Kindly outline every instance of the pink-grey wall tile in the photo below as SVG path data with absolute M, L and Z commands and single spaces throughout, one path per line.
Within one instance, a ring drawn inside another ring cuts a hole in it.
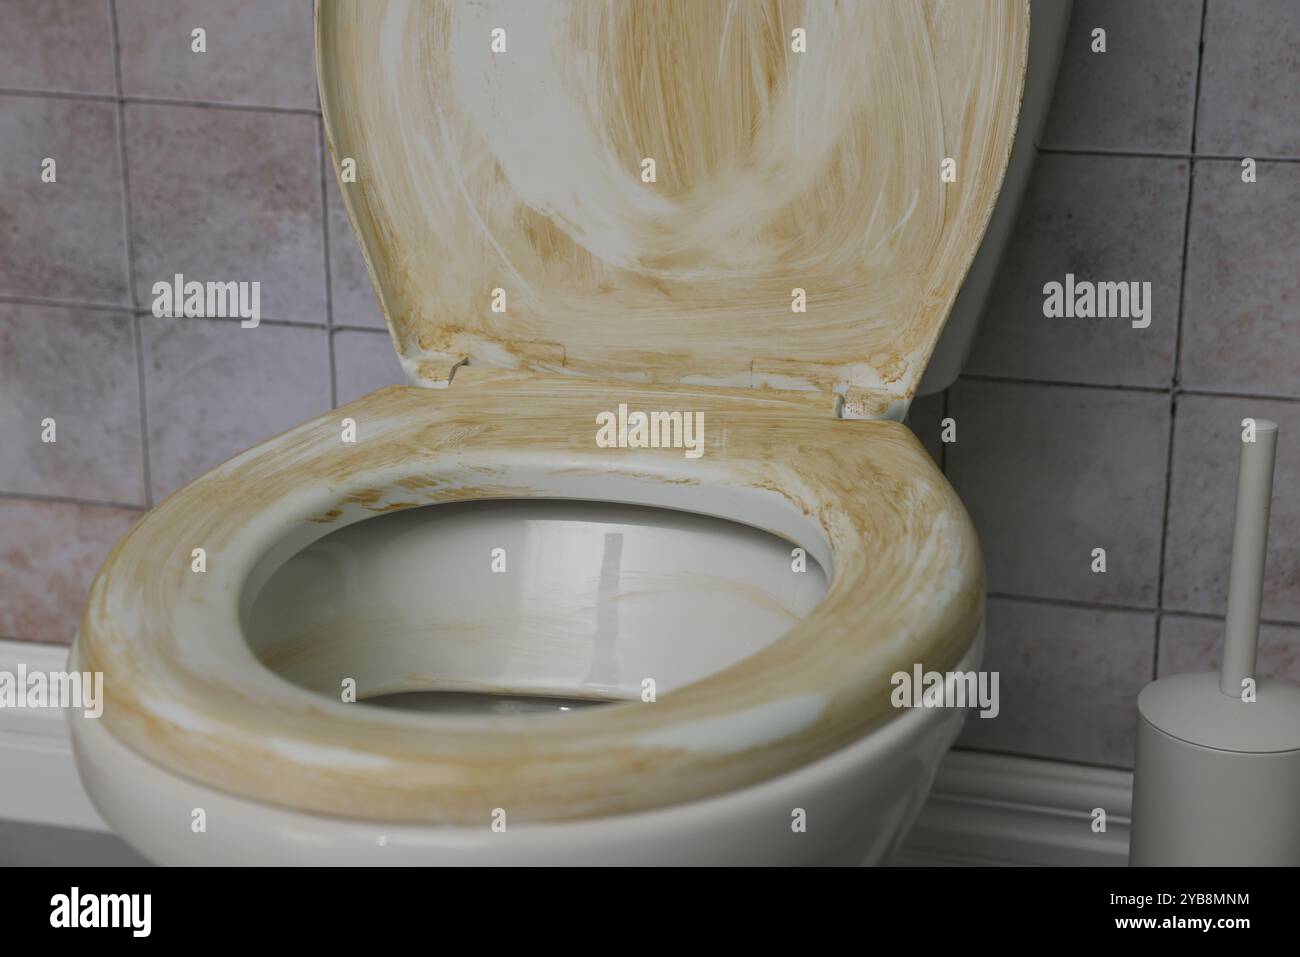
M 1040 154 L 1031 183 L 1001 267 L 966 372 L 979 374 L 1105 385 L 1168 386 L 1172 379 L 1188 175 L 1187 161 L 1144 158 Z M 1046 282 L 1064 283 L 1069 272 L 1079 281 L 1151 282 L 1150 326 L 1138 329 L 1124 318 L 1048 318 L 1043 315 Z
M 1293 0 L 1253 0 L 1248 4 L 1233 0 L 1208 0 L 1206 16 L 1197 141 L 1197 151 L 1233 155 L 1300 156 L 1300 56 L 1300 5 Z
M 3 8 L 3 27 L 0 31 L 0 88 L 85 93 L 115 94 L 115 86 L 109 0 L 5 0 Z
M 198 319 L 155 319 L 142 318 L 151 477 L 155 501 L 236 454 L 328 410 L 330 397 L 327 330 L 266 325 L 246 330 L 234 321 Z
M 385 322 L 355 234 L 350 224 L 339 193 L 340 187 L 335 172 L 326 166 L 330 246 L 330 261 L 333 319 L 335 325 L 385 328 Z
M 145 503 L 136 356 L 129 315 L 38 306 L 0 303 L 0 444 L 5 450 L 0 459 L 0 491 L 138 504 Z M 43 419 L 55 419 L 56 443 L 41 441 Z
M 302 3 L 277 0 L 117 0 L 123 89 L 127 96 L 309 109 L 316 109 L 313 27 L 309 8 Z M 192 31 L 198 27 L 206 30 L 206 53 L 192 52 Z
M 1222 662 L 1223 624 L 1222 619 L 1210 619 L 1178 615 L 1164 615 L 1161 620 L 1158 659 L 1159 674 L 1163 676 L 1188 672 L 1218 671 Z M 1260 629 L 1256 674 L 1300 684 L 1300 627 L 1283 625 L 1263 624 Z
M 961 746 L 1123 767 L 1132 767 L 1139 691 L 1151 680 L 1155 634 L 1155 613 L 1084 608 L 992 598 L 988 603 L 986 624 L 988 644 L 983 669 L 999 672 L 1000 712 L 996 718 L 981 718 L 972 711 L 957 745 Z
M 1070 26 L 1043 145 L 1059 148 L 1184 152 L 1190 149 L 1202 0 L 1075 0 Z M 1106 29 L 1107 52 L 1093 53 L 1092 31 Z
M 990 592 L 1154 607 L 1157 589 L 1169 421 L 1169 401 L 1166 395 L 1061 386 L 1008 384 L 961 380 L 949 392 L 949 414 L 955 419 L 957 441 L 947 446 L 947 475 L 972 516 L 983 546 Z M 1091 571 L 1094 548 L 1106 549 L 1106 573 Z
M 387 331 L 377 332 L 344 330 L 334 333 L 334 351 L 338 404 L 343 405 L 380 388 L 396 384 L 408 384 Z
M 1300 403 L 1186 395 L 1179 397 L 1176 415 L 1163 596 L 1164 608 L 1220 615 L 1225 613 L 1241 435 L 1241 420 L 1247 417 L 1271 418 L 1280 424 L 1263 595 L 1264 618 L 1300 622 L 1300 481 Z
M 113 103 L 23 96 L 0 96 L 0 263 L 0 294 L 130 305 L 121 167 L 119 160 L 116 107 Z M 42 164 L 45 157 L 55 160 L 56 183 L 42 183 Z
M 143 513 L 128 509 L 0 498 L 0 637 L 69 644 L 75 632 L 91 582 L 100 565 L 118 539 L 127 532 Z
M 149 308 L 152 285 L 182 272 L 189 281 L 260 281 L 262 318 L 325 324 L 327 319 L 317 120 L 309 115 L 188 107 L 131 104 L 126 107 L 126 117 L 137 291 L 142 306 Z
M 907 424 L 925 447 L 936 464 L 942 464 L 942 425 L 945 394 L 941 392 L 932 395 L 917 397 L 912 403 L 908 413 Z
M 1300 163 L 1259 163 L 1256 183 L 1243 183 L 1241 166 L 1235 161 L 1197 161 L 1190 222 L 1181 375 L 1185 388 L 1300 397 Z

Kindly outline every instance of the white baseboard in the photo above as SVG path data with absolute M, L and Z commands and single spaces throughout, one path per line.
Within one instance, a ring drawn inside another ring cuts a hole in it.
M 107 831 L 108 827 L 91 804 L 78 777 L 72 752 L 66 713 L 55 709 L 22 709 L 0 708 L 0 767 L 5 771 L 0 777 L 0 819 L 52 826 Z M 68 647 L 0 639 L 0 671 L 14 673 L 21 662 L 30 671 L 55 671 L 66 669 Z
M 1045 866 L 1127 866 L 1132 782 L 1132 772 L 1076 765 L 1054 761 L 977 752 L 951 751 L 944 759 L 929 797 L 894 863 L 908 865 L 951 864 Z M 1095 808 L 1105 810 L 1105 832 L 1093 831 Z
M 930 797 L 894 863 L 906 865 L 1125 865 L 1127 860 L 1131 773 L 1036 759 L 955 750 L 945 757 Z M 83 790 L 75 768 L 65 715 L 59 710 L 0 709 L 0 818 L 34 824 L 98 831 L 108 830 Z M 66 647 L 0 640 L 0 671 L 14 672 L 21 662 L 30 670 L 53 671 L 65 668 Z M 1093 808 L 1105 809 L 1108 829 L 1097 834 L 1091 828 Z

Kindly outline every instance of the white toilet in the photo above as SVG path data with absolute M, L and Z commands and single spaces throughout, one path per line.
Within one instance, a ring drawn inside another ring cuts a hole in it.
M 956 495 L 901 419 L 919 387 L 944 388 L 960 366 L 1030 164 L 1058 55 L 1065 5 L 1035 2 L 1032 44 L 1026 0 L 852 4 L 619 3 L 320 0 L 316 52 L 326 129 L 347 205 L 411 386 L 386 388 L 243 453 L 168 498 L 119 543 L 94 581 L 72 654 L 75 669 L 105 673 L 103 718 L 72 720 L 78 767 L 95 806 L 126 840 L 156 863 L 861 863 L 886 859 L 915 814 L 965 713 L 954 708 L 894 708 L 890 693 L 896 672 L 974 670 L 981 659 L 984 580 L 976 535 Z

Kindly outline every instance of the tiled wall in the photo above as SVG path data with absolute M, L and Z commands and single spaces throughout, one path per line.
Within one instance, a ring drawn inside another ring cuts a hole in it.
M 963 746 L 1118 766 L 1131 766 L 1136 692 L 1157 673 L 1214 667 L 1225 593 L 1239 421 L 1245 414 L 1277 418 L 1282 427 L 1265 600 L 1262 670 L 1300 681 L 1300 140 L 1300 4 L 1289 0 L 1077 0 L 1066 59 L 1034 179 L 967 374 L 945 394 L 917 402 L 912 420 L 970 509 L 982 536 L 989 572 L 989 665 L 1002 673 L 1002 716 L 969 722 Z M 0 637 L 69 642 L 89 580 L 110 546 L 151 503 L 243 448 L 401 376 L 323 154 L 307 0 L 4 0 L 0 51 Z M 263 324 L 251 334 L 233 320 L 159 321 L 149 314 L 151 284 L 178 271 L 192 278 L 260 278 Z M 1041 285 L 1064 276 L 1153 283 L 1153 323 L 1142 331 L 1116 320 L 1045 320 Z M 938 444 L 942 416 L 957 419 L 957 443 Z M 58 420 L 58 444 L 40 443 L 42 418 Z M 57 184 L 39 182 L 42 158 L 57 158 Z M 207 29 L 208 53 L 190 53 L 190 30 Z M 1092 28 L 1106 28 L 1108 52 L 1089 52 Z M 1092 548 L 1107 549 L 1107 573 L 1090 572 Z M 1258 160 L 1258 182 L 1242 183 L 1240 160 Z

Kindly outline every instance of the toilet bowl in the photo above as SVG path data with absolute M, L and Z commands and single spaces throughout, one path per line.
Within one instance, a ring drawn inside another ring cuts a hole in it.
M 896 706 L 894 675 L 974 670 L 981 659 L 984 580 L 977 539 L 960 501 L 910 431 L 901 423 L 994 209 L 1011 150 L 1026 72 L 1030 12 L 1022 0 L 825 7 L 790 5 L 404 2 L 338 3 L 317 3 L 318 74 L 330 152 L 399 357 L 414 384 L 380 390 L 234 457 L 160 503 L 114 549 L 93 584 L 72 653 L 76 669 L 105 673 L 103 718 L 72 720 L 77 765 L 94 804 L 124 839 L 158 863 L 854 863 L 884 859 L 907 828 L 964 716 L 960 708 Z

